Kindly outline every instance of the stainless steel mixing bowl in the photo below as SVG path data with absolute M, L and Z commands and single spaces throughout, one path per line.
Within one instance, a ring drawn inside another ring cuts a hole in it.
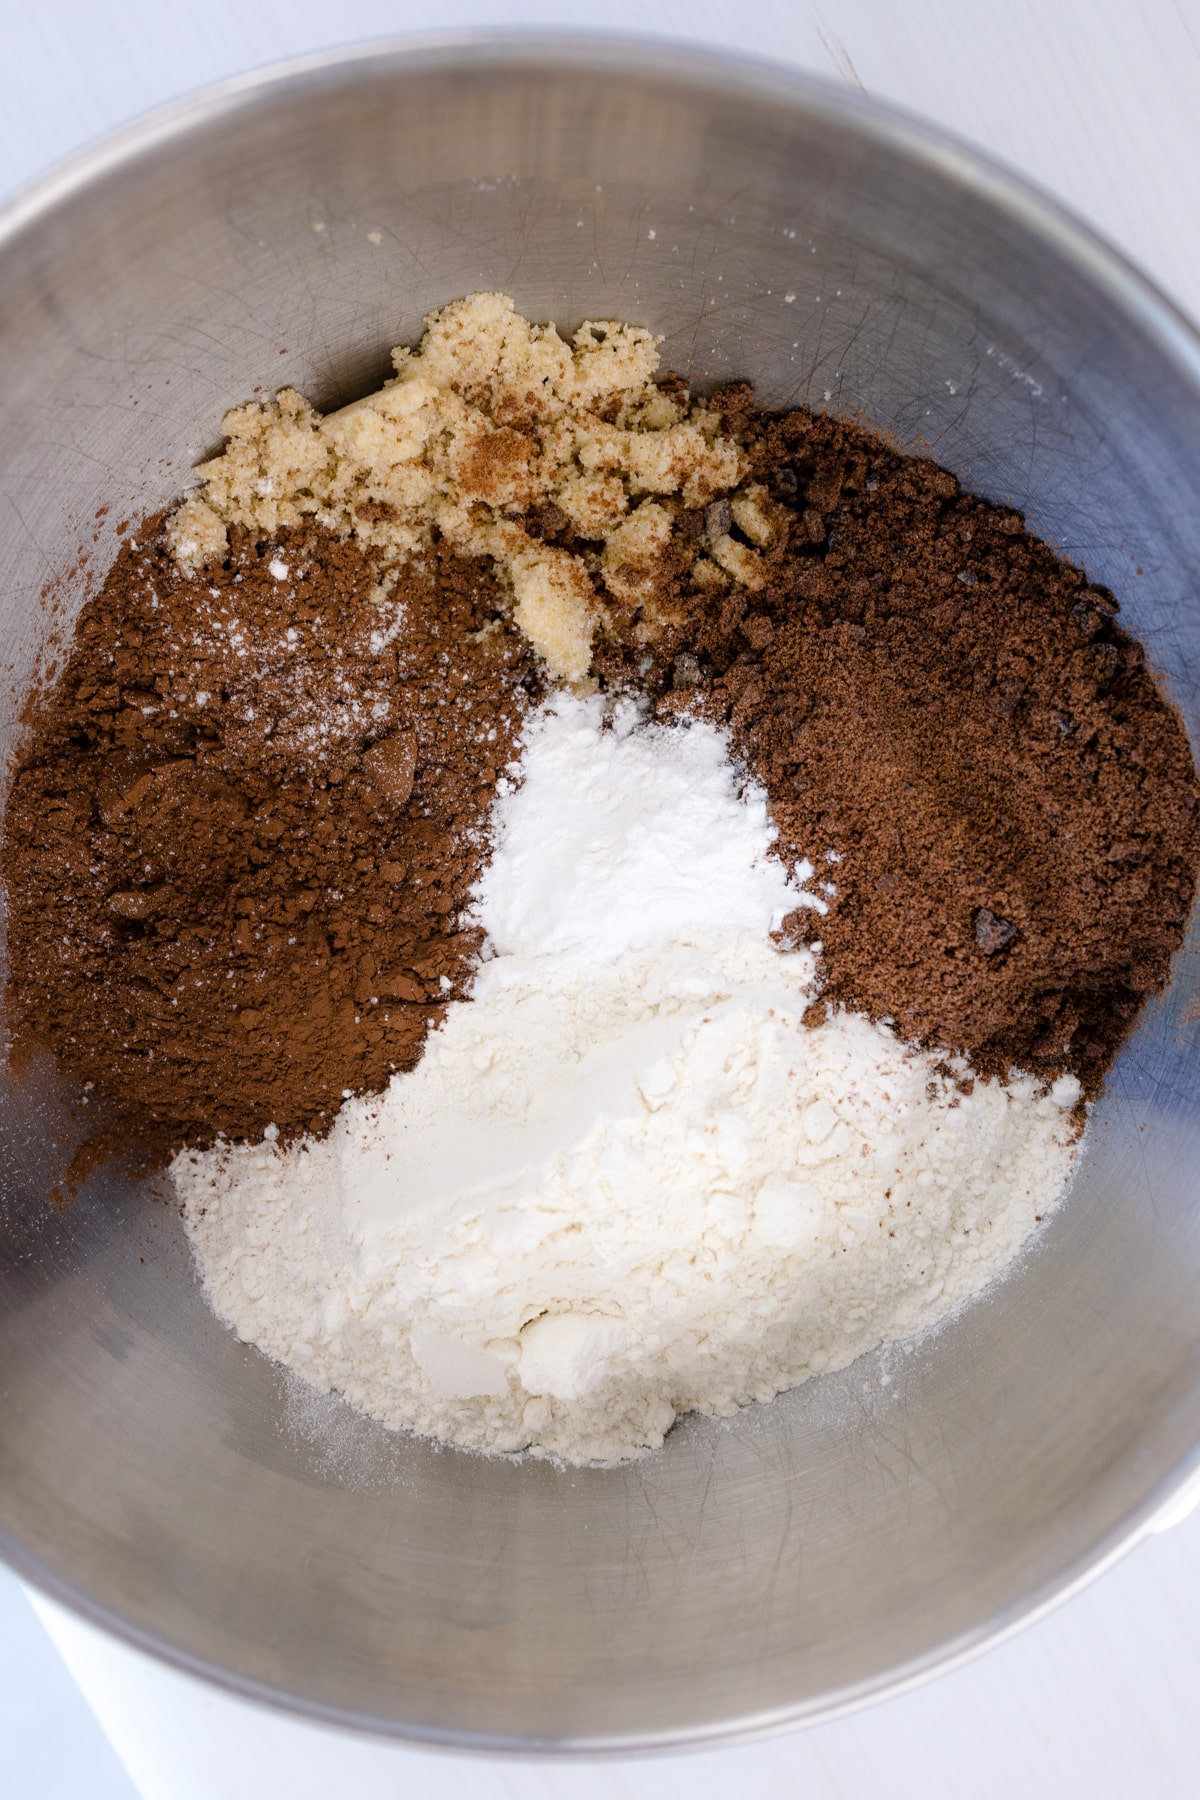
M 15 1567 L 98 1622 L 186 1667 L 316 1716 L 456 1745 L 606 1748 L 698 1741 L 820 1716 L 906 1683 L 991 1641 L 1060 1596 L 1129 1543 L 1197 1460 L 1200 1441 L 1200 1070 L 1194 946 L 1122 1055 L 1097 1114 L 1076 1190 L 1011 1276 L 919 1348 L 878 1354 L 730 1422 L 685 1421 L 659 1453 L 627 1467 L 582 1472 L 462 1455 L 388 1435 L 334 1402 L 303 1402 L 276 1369 L 214 1322 L 195 1283 L 176 1214 L 110 1174 L 59 1214 L 46 1193 L 73 1126 L 48 1074 L 5 1092 L 0 1170 L 0 1536 Z M 67 577 L 83 545 L 100 571 L 122 519 L 163 503 L 185 483 L 227 403 L 288 380 L 326 407 L 374 386 L 428 309 L 478 287 L 506 289 L 533 319 L 634 318 L 666 334 L 665 364 L 701 379 L 745 374 L 773 404 L 805 401 L 863 415 L 933 452 L 975 489 L 1025 509 L 1032 525 L 1114 589 L 1194 729 L 1200 720 L 1200 346 L 1172 309 L 1111 251 L 1018 182 L 912 121 L 770 66 L 615 40 L 459 38 L 321 59 L 237 82 L 158 114 L 90 152 L 17 204 L 1 225 L 0 609 L 6 742 L 36 651 L 55 623 L 40 595 Z

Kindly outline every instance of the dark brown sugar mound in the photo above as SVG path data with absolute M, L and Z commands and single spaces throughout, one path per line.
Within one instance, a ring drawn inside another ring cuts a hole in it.
M 805 412 L 756 415 L 746 388 L 723 395 L 727 424 L 749 448 L 755 476 L 795 514 L 761 591 L 677 589 L 679 622 L 657 646 L 650 676 L 661 716 L 693 711 L 730 722 L 736 751 L 764 782 L 786 858 L 809 857 L 835 889 L 826 918 L 798 914 L 796 923 L 823 941 L 824 1000 L 893 1020 L 902 1036 L 968 1053 L 981 1072 L 1074 1070 L 1092 1092 L 1145 995 L 1164 986 L 1188 918 L 1200 855 L 1200 787 L 1182 722 L 1147 672 L 1140 647 L 1119 626 L 1115 601 L 1024 530 L 1020 515 L 969 496 L 934 462 L 903 457 L 861 428 Z M 610 643 L 605 652 L 611 676 L 632 673 L 634 658 Z
M 525 641 L 502 621 L 489 568 L 445 555 L 424 571 L 409 570 L 381 603 L 375 569 L 360 549 L 315 527 L 286 533 L 279 544 L 235 538 L 228 563 L 192 580 L 179 574 L 153 521 L 121 552 L 100 593 L 82 610 L 66 670 L 40 702 L 9 796 L 3 853 L 9 903 L 9 1013 L 17 1042 L 49 1046 L 67 1071 L 92 1083 L 153 1158 L 187 1143 L 328 1129 L 346 1091 L 375 1091 L 418 1059 L 427 1029 L 471 967 L 478 942 L 459 917 L 487 854 L 486 826 L 497 776 L 511 759 L 537 679 Z

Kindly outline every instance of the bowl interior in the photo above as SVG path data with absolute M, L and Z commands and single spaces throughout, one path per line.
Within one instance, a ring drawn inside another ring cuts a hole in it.
M 1072 1194 L 1010 1276 L 921 1345 L 877 1354 L 730 1421 L 684 1421 L 660 1453 L 623 1469 L 576 1471 L 465 1456 L 387 1434 L 334 1401 L 307 1397 L 207 1313 L 174 1209 L 103 1173 L 61 1214 L 45 1201 L 79 1123 L 48 1070 L 7 1084 L 0 1105 L 0 1539 L 18 1568 L 135 1640 L 250 1691 L 351 1723 L 454 1742 L 589 1747 L 673 1742 L 818 1715 L 924 1671 L 1020 1618 L 1109 1554 L 1143 1518 L 1200 1438 L 1200 1239 L 1195 938 L 1116 1066 Z M 16 210 L 0 255 L 0 653 L 7 672 L 0 729 L 11 748 L 29 673 L 110 559 L 121 523 L 167 501 L 213 442 L 224 406 L 287 381 L 326 407 L 375 386 L 428 309 L 479 287 L 504 289 L 534 319 L 630 318 L 664 333 L 664 364 L 703 382 L 745 375 L 772 404 L 807 402 L 865 418 L 932 452 L 976 490 L 1024 509 L 1031 525 L 1113 589 L 1195 732 L 1200 720 L 1200 612 L 1195 599 L 1200 481 L 1200 358 L 1185 329 L 1105 252 L 998 176 L 914 127 L 802 79 L 646 46 L 462 42 L 328 61 L 182 105 L 106 147 Z

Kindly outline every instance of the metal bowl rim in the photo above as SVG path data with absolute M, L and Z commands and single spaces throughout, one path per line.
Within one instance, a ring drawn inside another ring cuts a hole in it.
M 1200 405 L 1200 334 L 1187 315 L 1118 248 L 1048 192 L 980 149 L 913 113 L 787 64 L 655 35 L 537 28 L 455 30 L 388 36 L 300 55 L 241 73 L 159 105 L 74 152 L 0 206 L 0 254 L 94 182 L 152 153 L 156 147 L 259 103 L 267 94 L 345 84 L 390 62 L 398 69 L 496 71 L 540 66 L 616 79 L 636 70 L 694 93 L 809 112 L 849 127 L 906 160 L 920 164 L 1007 217 L 1077 268 L 1174 362 Z M 0 1559 L 42 1594 L 130 1647 L 241 1698 L 325 1726 L 456 1753 L 570 1758 L 660 1753 L 731 1745 L 834 1719 L 896 1696 L 999 1645 L 1080 1592 L 1135 1546 L 1194 1479 L 1200 1482 L 1200 1427 L 1196 1444 L 1120 1523 L 1031 1590 L 935 1650 L 810 1702 L 716 1720 L 706 1727 L 575 1738 L 533 1739 L 510 1734 L 436 1730 L 314 1701 L 226 1669 L 132 1623 L 60 1577 L 0 1528 Z

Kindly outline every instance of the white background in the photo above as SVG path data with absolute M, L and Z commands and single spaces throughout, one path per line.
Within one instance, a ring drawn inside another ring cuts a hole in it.
M 977 1663 L 867 1713 L 762 1746 L 640 1763 L 537 1766 L 458 1759 L 375 1746 L 260 1713 L 149 1664 L 60 1615 L 45 1617 L 127 1767 L 122 1772 L 16 1584 L 0 1575 L 0 1795 L 14 1800 L 294 1800 L 380 1800 L 418 1790 L 432 1800 L 640 1800 L 651 1795 L 748 1795 L 774 1800 L 1196 1800 L 1200 1782 L 1200 1516 L 1145 1545 L 1068 1606 Z M 1021 168 L 1102 229 L 1194 316 L 1200 316 L 1200 0 L 696 0 L 608 0 L 603 9 L 573 0 L 391 0 L 120 0 L 107 6 L 94 0 L 0 0 L 6 81 L 0 116 L 0 193 L 11 191 L 96 134 L 182 91 L 270 60 L 356 39 L 473 24 L 561 24 L 656 32 L 789 60 L 916 109 Z

